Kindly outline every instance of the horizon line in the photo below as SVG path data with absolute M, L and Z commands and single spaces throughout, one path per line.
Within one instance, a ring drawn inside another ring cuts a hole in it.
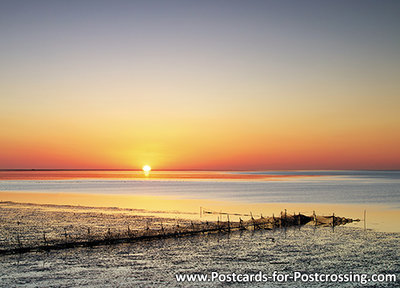
M 400 171 L 400 169 L 152 169 L 151 171 L 155 172 L 170 171 L 172 172 L 177 171 L 188 171 L 186 172 L 193 171 L 213 171 L 217 172 L 230 171 L 264 171 Z M 137 169 L 131 168 L 133 169 L 123 168 L 18 168 L 10 169 L 6 168 L 4 169 L 0 169 L 0 172 L 8 172 L 13 171 L 17 172 L 48 171 L 142 171 L 142 169 Z

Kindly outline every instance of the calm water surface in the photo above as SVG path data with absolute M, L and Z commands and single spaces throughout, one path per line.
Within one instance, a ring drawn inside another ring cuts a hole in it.
M 226 200 L 251 203 L 289 202 L 296 203 L 307 203 L 386 204 L 396 209 L 400 209 L 400 171 L 278 171 L 256 172 L 154 172 L 148 177 L 144 177 L 140 172 L 112 171 L 81 172 L 13 172 L 14 178 L 7 177 L 9 172 L 0 172 L 0 191 L 39 192 L 62 192 L 108 194 L 174 196 L 185 199 L 209 199 Z

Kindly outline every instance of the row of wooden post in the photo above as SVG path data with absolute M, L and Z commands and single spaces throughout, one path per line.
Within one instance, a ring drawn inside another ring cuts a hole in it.
M 281 210 L 281 216 L 279 220 L 279 226 L 281 227 L 287 225 L 287 211 L 285 208 L 284 213 Z M 260 226 L 256 222 L 253 216 L 252 212 L 250 212 L 250 216 L 253 223 L 253 229 L 255 230 L 259 228 L 260 230 Z M 229 233 L 231 230 L 231 226 L 229 214 L 227 214 L 227 229 Z M 313 211 L 313 217 L 314 225 L 317 226 L 318 224 L 318 220 L 315 211 Z M 243 223 L 242 218 L 239 218 L 239 229 L 246 229 Z M 17 242 L 20 249 L 22 246 L 22 244 L 18 230 L 17 238 Z M 45 231 L 43 231 L 43 240 L 45 245 L 49 245 L 47 240 Z M 64 233 L 65 241 L 68 242 L 68 237 L 67 228 L 64 228 Z M 217 222 L 217 229 L 221 230 L 222 228 L 220 224 L 220 218 L 218 215 Z M 332 213 L 332 227 L 336 226 L 335 225 L 335 213 Z M 128 224 L 127 233 L 130 238 L 133 234 Z M 88 226 L 87 230 L 88 236 L 88 240 L 92 239 L 90 229 Z M 366 229 L 366 210 L 364 210 L 364 229 Z M 112 234 L 110 228 L 108 228 L 107 233 L 107 237 L 111 238 Z M 161 231 L 163 235 L 165 235 L 165 231 L 162 221 L 161 223 Z M 298 225 L 301 225 L 301 216 L 299 212 L 298 217 Z M 193 233 L 195 230 L 194 223 L 191 220 L 191 226 Z M 276 218 L 272 213 L 273 224 L 275 225 Z M 200 215 L 201 217 L 203 212 L 201 206 L 200 208 Z M 150 229 L 147 221 L 146 231 Z M 180 228 L 179 224 L 177 224 L 178 234 Z M 20 223 L 18 220 L 17 224 L 20 225 Z M 208 220 L 206 224 L 208 228 Z M 261 213 L 261 218 L 263 218 L 262 215 Z M 296 215 L 294 212 L 294 216 Z

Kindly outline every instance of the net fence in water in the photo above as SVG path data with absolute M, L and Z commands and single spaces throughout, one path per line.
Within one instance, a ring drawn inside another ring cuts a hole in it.
M 208 215 L 217 214 L 217 219 L 213 221 L 196 220 L 151 216 L 135 215 L 138 211 L 130 209 L 84 207 L 70 206 L 40 205 L 30 205 L 7 202 L 0 202 L 0 254 L 6 254 L 39 250 L 60 249 L 81 246 L 89 246 L 137 241 L 145 239 L 153 239 L 171 237 L 181 237 L 205 233 L 226 232 L 241 230 L 275 229 L 275 228 L 309 224 L 314 225 L 342 225 L 354 220 L 333 216 L 308 216 L 301 214 L 288 214 L 284 211 L 277 217 L 264 217 L 250 214 L 242 215 L 246 220 L 230 221 L 229 213 L 218 212 L 202 209 L 201 214 Z M 221 216 L 225 215 L 223 222 Z M 230 214 L 240 216 L 240 214 Z

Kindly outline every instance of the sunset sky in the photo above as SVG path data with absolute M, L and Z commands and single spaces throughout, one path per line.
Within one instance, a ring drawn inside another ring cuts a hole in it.
M 137 169 L 148 163 L 154 170 L 167 169 L 253 170 L 274 169 L 400 169 L 400 1 L 165 1 L 0 1 L 0 169 L 17 168 L 115 168 Z

